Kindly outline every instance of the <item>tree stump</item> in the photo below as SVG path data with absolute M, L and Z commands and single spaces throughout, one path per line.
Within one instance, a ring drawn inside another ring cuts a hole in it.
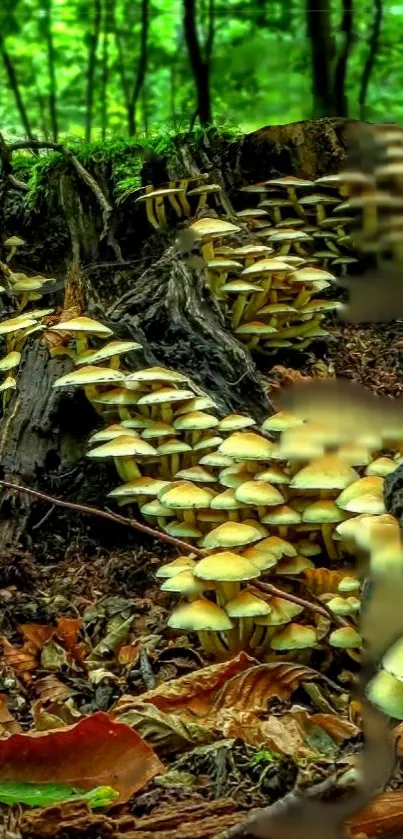
M 175 230 L 160 233 L 149 228 L 142 206 L 131 200 L 116 206 L 110 168 L 95 161 L 85 164 L 111 206 L 108 232 L 105 236 L 105 217 L 97 197 L 67 159 L 58 160 L 42 174 L 42 187 L 35 202 L 25 205 L 25 196 L 7 178 L 7 172 L 0 173 L 0 228 L 4 237 L 17 233 L 29 244 L 13 261 L 13 270 L 41 273 L 59 279 L 59 290 L 45 298 L 45 305 L 54 306 L 57 312 L 73 298 L 76 308 L 108 324 L 118 338 L 133 338 L 143 344 L 143 355 L 131 354 L 134 369 L 151 364 L 163 364 L 189 375 L 200 389 L 215 399 L 221 415 L 234 411 L 251 414 L 258 422 L 270 413 L 270 406 L 262 379 L 248 350 L 231 334 L 219 308 L 203 282 L 203 270 L 190 268 L 175 246 Z M 100 468 L 85 461 L 85 439 L 97 423 L 97 417 L 81 393 L 54 391 L 51 384 L 72 366 L 69 359 L 50 358 L 45 342 L 34 335 L 24 348 L 18 379 L 18 387 L 0 420 L 0 477 L 34 488 L 57 491 L 58 496 L 104 506 L 106 493 L 116 479 L 114 469 Z M 218 132 L 207 132 L 196 144 L 183 135 L 176 138 L 166 155 L 149 156 L 142 169 L 142 182 L 157 184 L 206 172 L 224 188 L 228 203 L 241 206 L 245 194 L 237 192 L 242 185 L 261 181 L 277 175 L 292 174 L 311 179 L 338 170 L 345 154 L 346 134 L 351 121 L 341 119 L 327 119 L 280 126 L 270 126 L 233 141 L 223 139 Z M 32 498 L 3 491 L 0 497 L 0 544 L 9 548 L 30 543 L 33 523 L 44 512 Z M 56 528 L 53 515 L 49 532 Z M 3 309 L 2 318 L 12 311 Z M 44 537 L 46 522 L 40 532 Z

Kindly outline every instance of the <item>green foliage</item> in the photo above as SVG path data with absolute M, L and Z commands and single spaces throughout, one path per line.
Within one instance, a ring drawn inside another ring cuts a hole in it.
M 21 111 L 6 68 L 5 52 L 11 61 L 28 121 L 34 136 L 52 139 L 52 64 L 49 54 L 49 22 L 54 54 L 55 100 L 59 139 L 84 138 L 86 134 L 88 79 L 91 48 L 95 46 L 91 137 L 106 140 L 117 137 L 117 144 L 128 135 L 128 104 L 138 77 L 142 25 L 140 4 L 124 0 L 25 0 L 3 0 L 0 12 L 0 124 L 7 140 L 25 133 Z M 309 118 L 312 113 L 311 45 L 307 36 L 306 3 L 301 0 L 228 0 L 214 4 L 213 30 L 214 34 L 210 64 L 210 85 L 212 97 L 212 117 L 216 125 L 236 126 L 242 130 L 253 130 L 263 125 L 284 123 Z M 188 130 L 195 113 L 196 93 L 183 28 L 183 0 L 149 0 L 149 27 L 145 77 L 135 107 L 136 138 L 143 147 L 145 138 L 153 142 L 158 134 L 160 143 L 169 142 L 173 134 Z M 392 0 L 382 0 L 382 22 L 379 42 L 364 108 L 358 105 L 365 63 L 368 59 L 376 9 L 372 0 L 354 4 L 353 42 L 347 69 L 346 86 L 350 117 L 362 116 L 371 121 L 392 119 L 399 122 L 403 115 L 403 104 L 400 100 L 403 14 L 403 7 Z M 343 46 L 342 5 L 336 0 L 328 0 L 330 8 L 331 39 L 338 51 Z M 211 22 L 209 18 L 211 4 L 197 0 L 197 29 L 203 54 Z M 123 162 L 117 179 L 122 182 L 119 191 L 133 188 L 138 174 Z M 100 6 L 99 31 L 95 28 L 97 2 Z

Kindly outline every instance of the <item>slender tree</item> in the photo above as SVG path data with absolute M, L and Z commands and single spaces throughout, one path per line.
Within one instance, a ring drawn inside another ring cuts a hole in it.
M 39 18 L 40 26 L 40 34 L 43 34 L 46 46 L 49 82 L 49 88 L 48 99 L 52 138 L 54 142 L 58 142 L 58 133 L 57 98 L 55 55 L 52 27 L 52 0 L 41 0 L 42 8 L 44 13 L 43 17 Z
M 148 59 L 148 43 L 150 16 L 149 0 L 142 0 L 141 5 L 141 16 L 140 49 L 136 76 L 130 97 L 129 97 L 127 114 L 128 118 L 128 130 L 130 136 L 134 136 L 136 132 L 136 112 L 137 104 L 141 95 L 145 79 Z
M 367 58 L 363 70 L 359 94 L 359 115 L 361 120 L 365 121 L 366 111 L 366 102 L 369 85 L 371 77 L 375 64 L 379 47 L 380 36 L 382 28 L 383 14 L 383 4 L 382 0 L 374 0 L 374 14 L 372 30 L 369 42 L 369 49 Z
M 0 53 L 4 66 L 9 85 L 14 97 L 19 116 L 27 138 L 32 139 L 33 135 L 29 117 L 22 96 L 15 69 L 14 64 L 7 50 L 3 36 L 0 31 Z
M 109 66 L 109 47 L 110 35 L 114 33 L 115 9 L 115 0 L 104 0 L 103 17 L 102 52 L 101 91 L 101 135 L 103 140 L 105 140 L 108 124 L 108 104 Z
M 89 36 L 89 41 L 87 65 L 86 98 L 85 131 L 85 137 L 87 142 L 91 141 L 93 116 L 94 91 L 96 71 L 96 58 L 100 35 L 102 11 L 101 0 L 94 0 L 93 7 L 93 19 L 92 30 Z
M 306 11 L 307 33 L 310 40 L 312 61 L 312 79 L 313 113 L 314 117 L 337 116 L 337 106 L 334 89 L 332 68 L 335 55 L 335 46 L 331 28 L 330 5 L 329 0 L 318 0 L 314 3 L 310 0 L 306 0 Z
M 185 39 L 190 63 L 196 87 L 196 109 L 194 118 L 198 117 L 201 125 L 206 126 L 212 123 L 212 115 L 210 81 L 210 70 L 215 29 L 214 10 L 214 0 L 209 0 L 209 8 L 207 32 L 203 49 L 197 30 L 197 0 L 183 0 L 183 22 Z
M 343 35 L 343 42 L 335 64 L 334 77 L 334 95 L 336 111 L 338 116 L 348 117 L 348 99 L 346 91 L 346 83 L 348 62 L 354 41 L 354 23 L 353 0 L 343 0 L 343 15 L 341 25 L 341 31 Z

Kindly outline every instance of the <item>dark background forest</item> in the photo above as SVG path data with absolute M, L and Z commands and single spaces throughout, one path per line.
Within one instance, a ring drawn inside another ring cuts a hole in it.
M 314 4 L 298 0 L 97 0 L 2 0 L 0 12 L 0 123 L 5 140 L 25 136 L 65 142 L 72 138 L 94 140 L 185 131 L 194 125 L 211 123 L 248 132 L 267 124 L 282 124 L 315 117 L 338 115 L 370 121 L 400 121 L 403 115 L 403 102 L 399 95 L 403 73 L 403 7 L 394 0 L 319 0 Z

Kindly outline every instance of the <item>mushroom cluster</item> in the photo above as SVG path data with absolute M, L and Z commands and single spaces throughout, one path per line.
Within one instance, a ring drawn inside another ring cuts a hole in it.
M 0 386 L 0 391 L 3 395 L 3 409 L 6 403 L 7 396 L 17 388 L 17 381 L 16 377 L 23 347 L 28 336 L 35 332 L 46 329 L 42 320 L 53 311 L 51 309 L 33 310 L 11 317 L 7 317 L 0 321 L 0 340 L 4 338 L 5 348 L 5 353 L 0 360 L 0 373 L 1 377 Z
M 171 184 L 156 190 L 149 186 L 137 200 L 146 202 L 149 220 L 156 228 L 166 223 L 164 197 L 176 205 L 176 216 L 186 215 L 191 221 L 188 229 L 199 243 L 205 266 L 206 281 L 238 338 L 252 350 L 267 353 L 283 348 L 305 349 L 314 340 L 328 335 L 322 324 L 325 315 L 341 307 L 336 301 L 318 296 L 336 282 L 335 274 L 345 274 L 351 264 L 359 262 L 352 251 L 353 241 L 348 229 L 354 220 L 342 198 L 353 196 L 365 177 L 360 172 L 345 170 L 339 174 L 320 178 L 313 182 L 288 175 L 241 188 L 242 192 L 258 198 L 257 205 L 234 212 L 228 207 L 221 186 L 206 182 L 185 194 L 197 193 L 200 197 L 199 206 L 192 208 L 183 202 L 184 186 Z M 206 216 L 205 210 L 209 193 L 222 201 L 218 211 Z
M 197 217 L 205 208 L 209 199 L 212 199 L 212 206 L 220 212 L 226 212 L 225 197 L 219 184 L 209 183 L 207 174 L 201 174 L 194 177 L 172 181 L 157 188 L 151 185 L 139 188 L 134 194 L 138 193 L 135 202 L 145 205 L 145 210 L 148 221 L 156 230 L 163 229 L 167 226 L 170 211 L 174 220 L 186 218 Z M 120 198 L 120 202 L 126 198 L 128 194 L 133 195 L 131 189 L 128 193 L 123 193 Z

